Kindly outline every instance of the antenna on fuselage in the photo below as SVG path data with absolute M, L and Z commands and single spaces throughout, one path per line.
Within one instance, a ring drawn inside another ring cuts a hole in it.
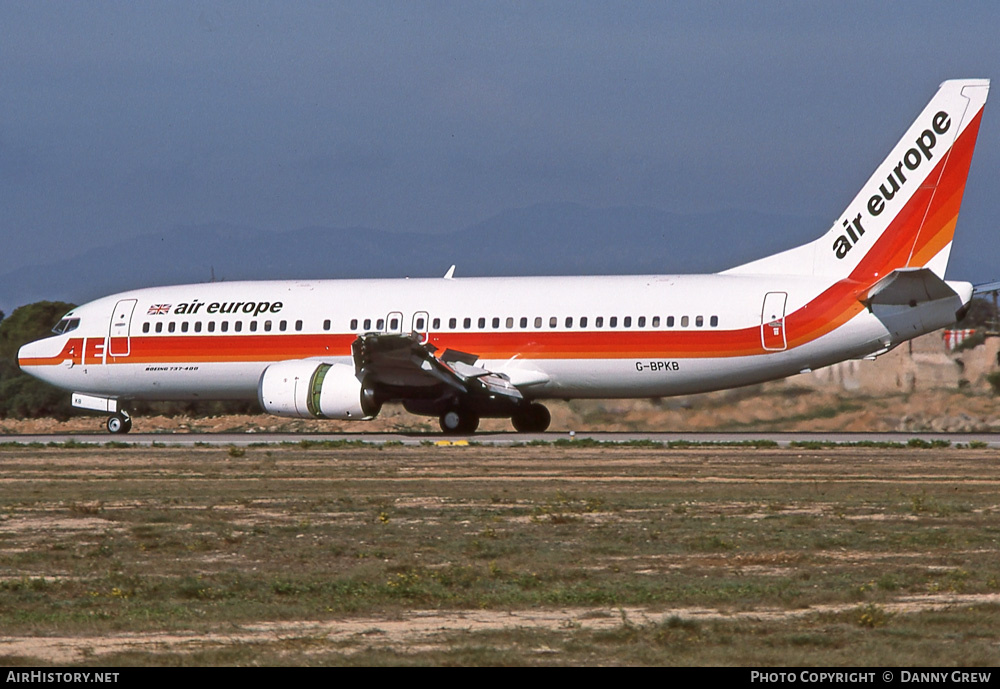
M 447 280 L 452 280 L 453 278 L 456 266 L 453 263 L 443 277 L 443 278 Z

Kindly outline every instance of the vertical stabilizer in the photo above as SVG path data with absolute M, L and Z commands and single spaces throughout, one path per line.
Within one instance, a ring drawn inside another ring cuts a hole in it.
M 962 198 L 989 86 L 989 80 L 952 80 L 946 81 L 828 232 L 817 241 L 724 272 L 732 274 L 772 273 L 804 275 L 822 275 L 868 281 L 900 268 L 928 268 L 939 277 L 944 276 Z

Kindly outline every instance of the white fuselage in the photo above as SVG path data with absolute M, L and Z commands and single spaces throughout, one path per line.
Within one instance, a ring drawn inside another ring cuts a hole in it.
M 316 358 L 350 365 L 352 341 L 368 332 L 418 332 L 441 351 L 449 349 L 476 354 L 479 366 L 508 375 L 528 398 L 645 397 L 693 393 L 766 381 L 851 358 L 866 356 L 895 344 L 882 323 L 858 305 L 849 283 L 840 284 L 841 298 L 829 298 L 829 281 L 802 276 L 665 276 L 496 278 L 304 281 L 214 283 L 135 290 L 96 300 L 71 312 L 80 324 L 67 333 L 33 343 L 21 351 L 21 366 L 53 384 L 82 393 L 126 399 L 254 399 L 263 369 L 278 361 Z M 826 309 L 828 320 L 812 318 L 809 310 Z M 840 327 L 823 327 L 840 319 Z

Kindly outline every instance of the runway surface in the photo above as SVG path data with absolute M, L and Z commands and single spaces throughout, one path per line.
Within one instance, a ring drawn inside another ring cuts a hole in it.
M 795 443 L 831 443 L 847 445 L 854 444 L 895 443 L 906 444 L 914 440 L 949 444 L 953 446 L 974 444 L 981 447 L 1000 448 L 1000 434 L 980 433 L 941 433 L 925 432 L 865 433 L 797 432 L 793 433 L 655 432 L 555 432 L 532 434 L 503 432 L 455 436 L 433 433 L 172 433 L 114 435 L 97 433 L 50 434 L 44 435 L 0 435 L 0 443 L 76 443 L 99 444 L 118 442 L 141 446 L 159 444 L 174 446 L 246 446 L 254 444 L 272 444 L 312 442 L 319 443 L 354 443 L 420 445 L 428 444 L 449 445 L 475 443 L 480 445 L 503 446 L 525 444 L 535 442 L 595 441 L 605 443 L 635 443 L 750 444 L 761 441 L 775 443 L 780 447 L 787 447 Z

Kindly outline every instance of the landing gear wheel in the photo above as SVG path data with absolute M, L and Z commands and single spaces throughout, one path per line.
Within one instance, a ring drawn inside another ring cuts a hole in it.
M 131 430 L 132 424 L 131 418 L 126 413 L 120 412 L 108 417 L 106 424 L 107 431 L 113 434 L 123 434 L 127 433 Z
M 527 433 L 541 433 L 547 429 L 551 420 L 551 415 L 545 406 L 537 403 L 533 403 L 519 410 L 511 417 L 512 424 L 518 432 Z
M 449 410 L 442 414 L 439 419 L 441 430 L 447 434 L 469 434 L 474 433 L 478 426 L 479 422 L 479 417 L 475 414 L 466 410 Z

